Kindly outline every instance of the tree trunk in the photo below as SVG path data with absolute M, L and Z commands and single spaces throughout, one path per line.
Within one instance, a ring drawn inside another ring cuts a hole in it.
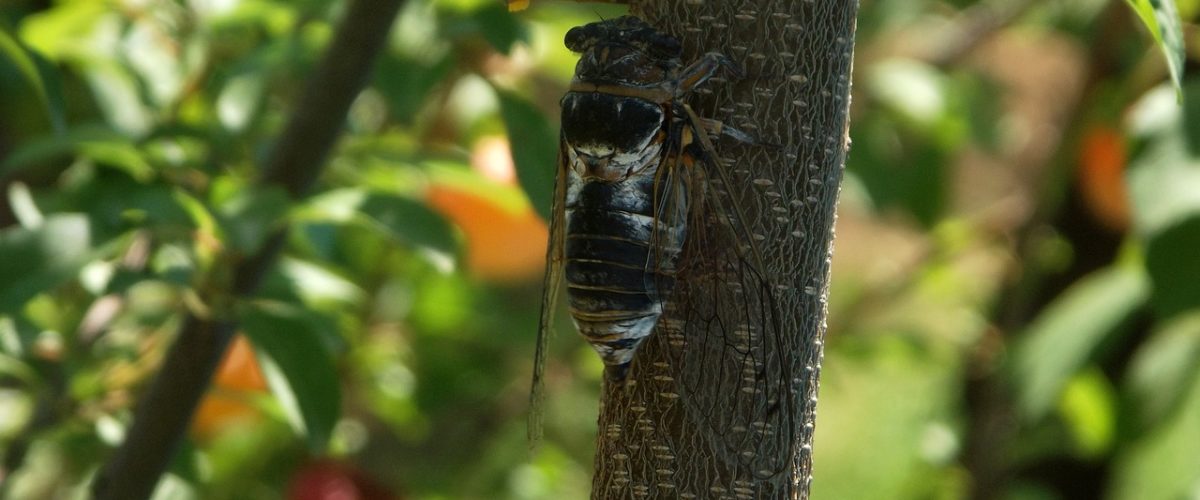
M 709 51 L 724 53 L 742 66 L 747 76 L 742 80 L 715 78 L 688 100 L 700 116 L 719 120 L 780 148 L 738 145 L 725 140 L 717 146 L 732 175 L 726 188 L 742 208 L 747 231 L 761 252 L 769 299 L 735 286 L 724 292 L 727 277 L 676 289 L 655 334 L 641 347 L 627 385 L 606 384 L 601 403 L 592 498 L 807 498 L 812 475 L 812 447 L 836 206 L 848 142 L 849 90 L 857 0 L 633 0 L 632 12 L 683 42 L 686 63 Z M 699 310 L 706 309 L 709 316 L 697 321 Z M 721 231 L 711 221 L 704 231 Z

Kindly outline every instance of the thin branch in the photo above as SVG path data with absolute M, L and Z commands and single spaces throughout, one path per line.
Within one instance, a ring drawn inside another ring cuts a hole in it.
M 295 200 L 306 194 L 321 172 L 326 158 L 342 129 L 349 107 L 366 82 L 376 56 L 385 44 L 389 30 L 404 0 L 360 0 L 351 2 L 325 56 L 312 75 L 283 133 L 268 157 L 259 185 L 283 187 Z M 126 440 L 100 472 L 92 486 L 94 498 L 101 500 L 131 500 L 148 498 L 178 448 L 192 416 L 232 338 L 237 324 L 224 318 L 201 318 L 193 314 L 188 317 L 163 363 L 163 368 L 138 406 Z M 274 263 L 284 244 L 287 229 L 281 229 L 272 235 L 262 250 L 236 265 L 233 296 L 251 295 Z

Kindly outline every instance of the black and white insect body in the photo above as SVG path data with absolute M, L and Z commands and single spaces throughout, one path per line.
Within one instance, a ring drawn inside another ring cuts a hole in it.
M 677 40 L 657 32 L 639 19 L 628 16 L 574 28 L 565 36 L 566 47 L 581 54 L 569 92 L 563 97 L 559 184 L 565 185 L 561 207 L 565 225 L 560 246 L 566 251 L 557 257 L 552 238 L 550 266 L 564 265 L 570 313 L 579 331 L 601 356 L 610 379 L 623 380 L 638 347 L 653 332 L 675 280 L 677 260 L 687 231 L 689 207 L 687 177 L 680 157 L 693 154 L 689 147 L 703 126 L 678 99 L 709 78 L 727 60 L 713 53 L 685 69 L 680 61 L 681 46 Z

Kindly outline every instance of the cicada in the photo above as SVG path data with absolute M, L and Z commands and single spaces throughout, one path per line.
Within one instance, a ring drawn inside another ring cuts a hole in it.
M 530 430 L 534 443 L 540 436 L 540 406 L 548 340 L 561 282 L 565 280 L 569 311 L 579 332 L 602 358 L 609 383 L 621 383 L 636 366 L 637 349 L 657 330 L 668 308 L 704 326 L 688 330 L 729 331 L 731 338 L 711 339 L 710 345 L 729 346 L 718 354 L 746 369 L 751 379 L 781 378 L 780 363 L 767 363 L 753 344 L 779 332 L 772 317 L 771 286 L 762 266 L 762 257 L 736 198 L 727 192 L 731 175 L 716 153 L 714 143 L 721 135 L 747 144 L 760 144 L 751 137 L 718 121 L 700 117 L 683 99 L 722 70 L 740 77 L 740 68 L 715 51 L 686 66 L 681 62 L 682 44 L 634 17 L 627 16 L 572 28 L 565 36 L 566 47 L 580 55 L 573 80 L 561 103 L 561 129 L 543 302 L 535 363 Z M 690 303 L 674 301 L 676 288 L 709 289 L 710 294 L 688 293 Z M 717 306 L 756 318 L 715 317 Z M 680 361 L 704 362 L 705 354 L 680 354 Z M 731 337 L 739 330 L 757 329 L 748 341 Z M 741 420 L 764 421 L 765 408 Z M 693 406 L 709 412 L 716 403 L 694 401 Z M 787 381 L 764 385 L 778 391 Z M 702 385 L 703 380 L 680 382 Z M 714 327 L 723 321 L 729 328 Z

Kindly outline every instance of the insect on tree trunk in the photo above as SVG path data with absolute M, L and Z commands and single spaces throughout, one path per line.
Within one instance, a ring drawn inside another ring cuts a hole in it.
M 742 207 L 745 226 L 763 255 L 761 265 L 771 289 L 770 300 L 705 302 L 711 316 L 697 322 L 695 307 L 687 314 L 670 304 L 681 300 L 699 304 L 722 279 L 713 279 L 675 291 L 655 332 L 641 349 L 628 385 L 608 384 L 602 396 L 592 498 L 807 498 L 812 475 L 812 442 L 825 321 L 835 210 L 848 142 L 849 92 L 857 0 L 633 0 L 631 12 L 683 42 L 685 62 L 711 51 L 723 53 L 741 65 L 747 76 L 740 80 L 715 78 L 687 99 L 700 116 L 720 120 L 779 148 L 721 142 L 716 147 L 731 176 L 726 188 Z M 779 379 L 763 381 L 764 374 Z

